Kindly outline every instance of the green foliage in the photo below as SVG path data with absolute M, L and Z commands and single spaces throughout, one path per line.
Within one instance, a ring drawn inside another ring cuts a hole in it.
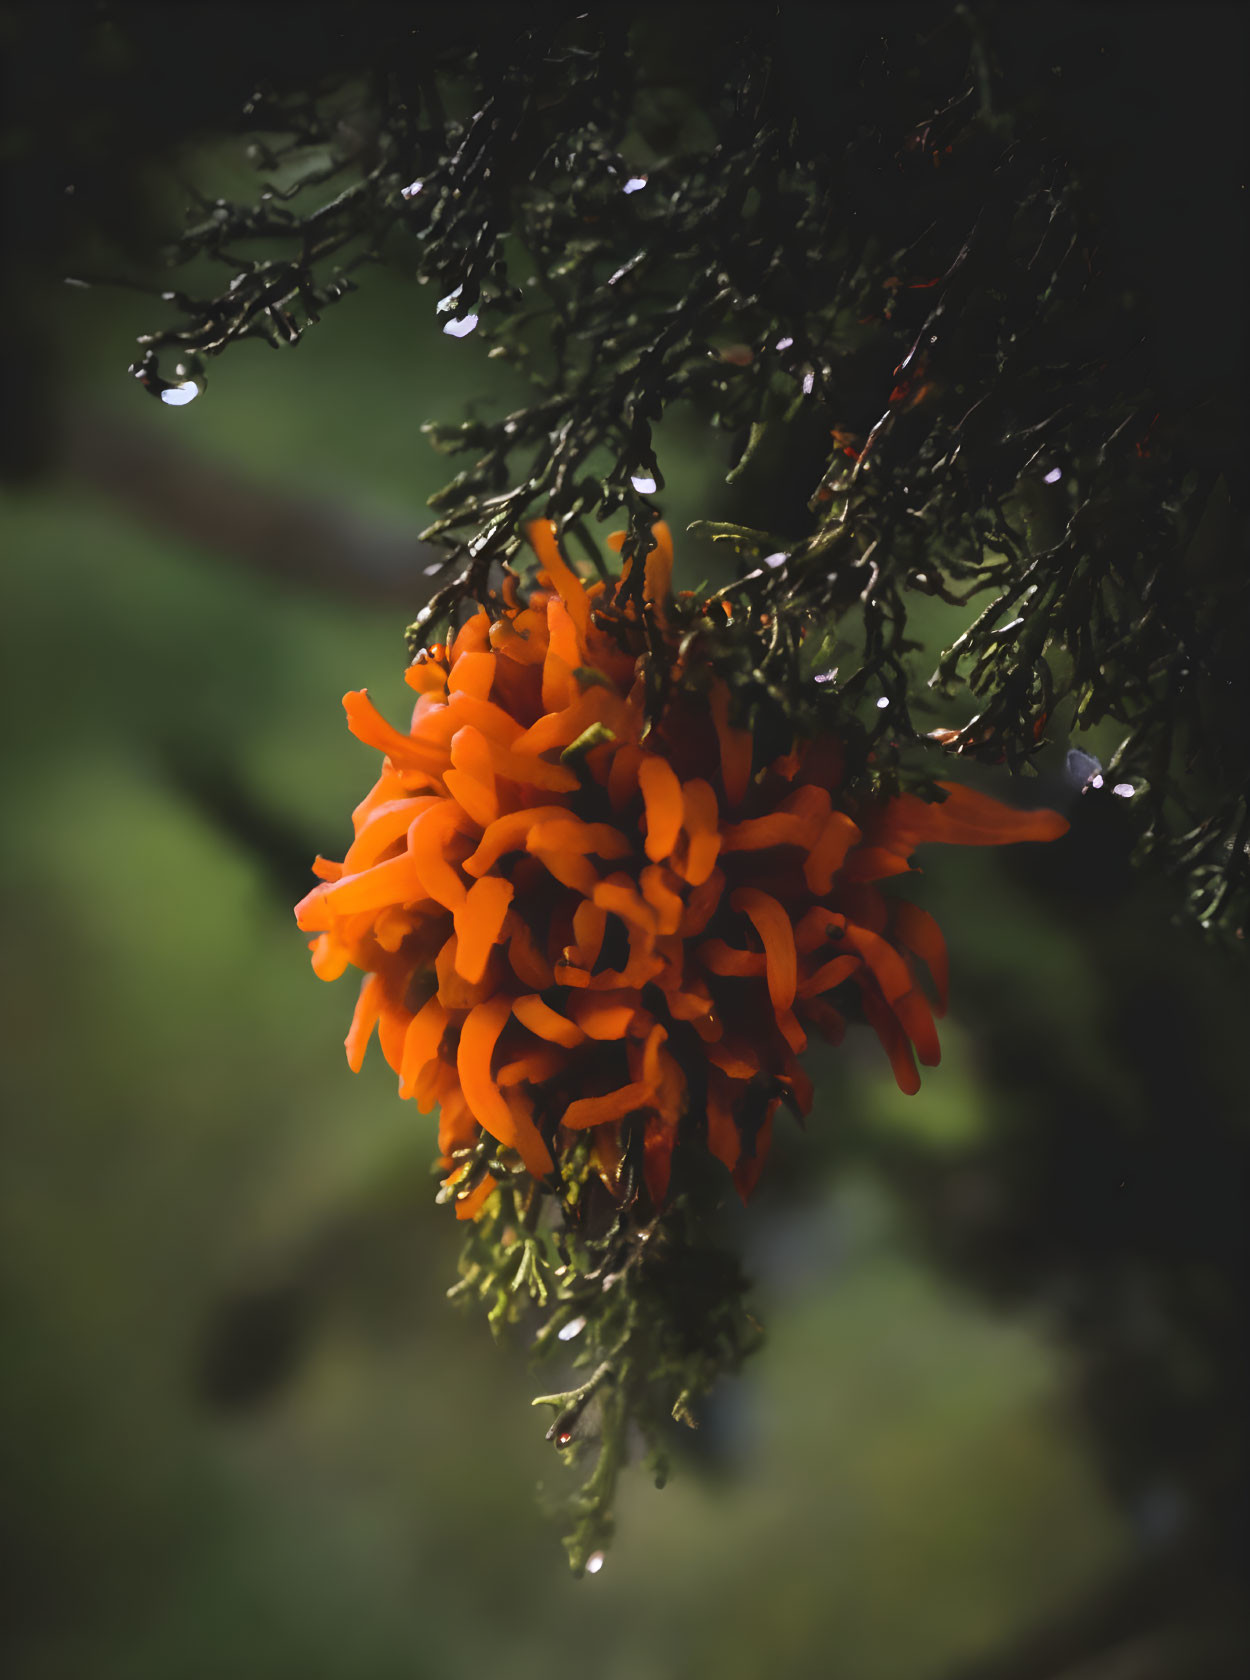
M 572 1349 L 571 1370 L 590 1374 L 565 1390 L 536 1397 L 533 1402 L 556 1412 L 545 1437 L 572 1460 L 589 1446 L 595 1453 L 592 1472 L 568 1504 L 573 1527 L 565 1542 L 573 1569 L 579 1575 L 611 1539 L 617 1475 L 630 1456 L 630 1433 L 639 1431 L 659 1487 L 668 1475 L 667 1441 L 674 1422 L 697 1428 L 696 1408 L 722 1374 L 735 1370 L 758 1343 L 760 1329 L 742 1304 L 747 1285 L 735 1258 L 708 1241 L 708 1207 L 696 1212 L 689 1194 L 674 1198 L 662 1211 L 640 1218 L 630 1172 L 619 1202 L 606 1196 L 584 1147 L 562 1159 L 558 1211 L 508 1153 L 486 1136 L 464 1162 L 460 1185 L 471 1186 L 489 1169 L 500 1185 L 469 1227 L 454 1298 L 477 1296 L 494 1331 L 519 1321 L 531 1328 L 531 1356 L 543 1362 Z
M 533 379 L 533 400 L 501 418 L 425 424 L 436 448 L 472 459 L 431 502 L 439 515 L 424 535 L 447 545 L 446 581 L 411 627 L 418 643 L 519 551 L 523 518 L 546 514 L 602 564 L 588 520 L 626 515 L 629 551 L 646 548 L 663 481 L 652 424 L 681 403 L 734 440 L 729 480 L 750 514 L 743 524 L 703 528 L 744 560 L 733 591 L 763 657 L 742 653 L 737 675 L 747 701 L 771 684 L 796 693 L 800 643 L 811 628 L 850 623 L 854 650 L 838 673 L 845 700 L 891 703 L 869 720 L 883 747 L 915 736 L 911 711 L 932 709 L 932 690 L 965 717 L 946 749 L 1020 767 L 1037 752 L 1054 720 L 1078 730 L 1110 718 L 1121 727 L 1108 774 L 1134 787 L 1142 857 L 1182 876 L 1201 919 L 1241 927 L 1249 894 L 1247 588 L 1231 561 L 1235 519 L 1220 472 L 1219 412 L 1162 413 L 1147 384 L 1128 276 L 1106 272 L 1090 196 L 1051 140 L 1051 111 L 1013 98 L 978 17 L 957 7 L 917 47 L 905 28 L 869 41 L 856 77 L 818 105 L 795 64 L 812 15 L 739 8 L 710 31 L 700 13 L 627 21 L 614 7 L 575 16 L 554 8 L 423 19 L 328 91 L 260 89 L 236 120 L 251 131 L 261 186 L 254 203 L 204 202 L 170 254 L 175 265 L 223 265 L 229 283 L 203 296 L 167 290 L 181 322 L 146 335 L 137 376 L 160 393 L 159 352 L 177 352 L 181 374 L 249 335 L 291 344 L 368 262 L 398 262 L 436 290 L 449 327 L 468 326 Z M 917 594 L 958 605 L 990 598 L 934 669 L 929 691 L 913 692 L 907 609 Z

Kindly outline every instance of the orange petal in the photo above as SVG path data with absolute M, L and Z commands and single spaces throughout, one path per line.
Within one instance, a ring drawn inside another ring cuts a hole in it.
M 542 698 L 545 711 L 551 713 L 558 712 L 573 703 L 578 696 L 578 687 L 573 673 L 584 662 L 582 644 L 573 620 L 563 601 L 554 597 L 547 602 L 548 642 L 542 673 Z
M 912 870 L 908 858 L 888 848 L 868 845 L 856 847 L 845 860 L 840 872 L 842 881 L 850 883 L 870 882 L 891 877 Z
M 729 691 L 721 679 L 714 679 L 709 692 L 709 706 L 720 746 L 722 779 L 728 805 L 737 807 L 745 796 L 750 780 L 752 764 L 752 737 L 750 732 L 731 726 L 729 719 Z
M 627 857 L 632 849 L 628 840 L 619 830 L 609 824 L 584 822 L 567 811 L 562 811 L 556 816 L 546 817 L 531 828 L 527 841 L 527 849 L 565 852 L 574 855 L 594 855 L 607 860 Z
M 486 737 L 476 728 L 465 726 L 452 737 L 450 752 L 453 768 L 444 772 L 444 782 L 450 794 L 475 824 L 484 830 L 500 815 L 499 801 L 492 759 Z
M 895 905 L 893 923 L 894 930 L 902 944 L 925 962 L 931 974 L 938 996 L 938 1011 L 943 1014 L 947 1006 L 949 981 L 949 969 L 945 942 L 937 922 L 929 913 L 913 903 L 901 901 Z
M 567 1054 L 560 1048 L 552 1043 L 532 1048 L 512 1061 L 501 1066 L 496 1076 L 496 1081 L 502 1091 L 524 1082 L 537 1084 L 546 1082 L 567 1065 Z
M 625 743 L 613 755 L 608 778 L 608 792 L 613 812 L 619 814 L 638 791 L 638 775 L 640 766 L 646 756 L 642 748 L 633 743 Z
M 465 1100 L 478 1123 L 501 1143 L 516 1150 L 533 1177 L 543 1177 L 553 1169 L 552 1158 L 532 1119 L 523 1124 L 519 1122 L 517 1110 L 504 1098 L 489 1069 L 496 1043 L 511 1013 L 511 1000 L 505 995 L 492 998 L 473 1007 L 462 1025 L 457 1056 L 457 1071 Z
M 596 722 L 619 721 L 625 707 L 598 685 L 591 687 L 562 709 L 550 711 L 529 728 L 514 744 L 517 751 L 535 754 L 567 747 Z
M 313 972 L 322 980 L 331 981 L 339 978 L 345 971 L 350 961 L 349 950 L 327 933 L 323 933 L 310 942 Z
M 646 754 L 639 765 L 638 778 L 645 805 L 646 854 L 654 862 L 666 860 L 674 849 L 683 823 L 684 809 L 681 784 L 668 761 L 654 754 Z
M 844 943 L 860 953 L 872 971 L 887 1001 L 892 1003 L 912 989 L 913 978 L 905 960 L 891 944 L 880 935 L 849 921 L 842 938 Z
M 638 1008 L 637 995 L 617 990 L 609 992 L 578 991 L 568 998 L 569 1014 L 586 1037 L 605 1042 L 619 1042 L 625 1038 Z
M 551 986 L 555 979 L 551 962 L 539 946 L 529 926 L 521 916 L 513 911 L 506 920 L 505 931 L 509 948 L 509 961 L 514 972 L 524 984 L 540 992 Z
M 415 1097 L 417 1081 L 425 1065 L 436 1058 L 449 1020 L 449 1015 L 436 996 L 431 996 L 409 1023 L 405 1036 L 401 1063 L 399 1095 L 404 1098 Z
M 993 845 L 1054 840 L 1068 831 L 1068 821 L 1058 813 L 1047 809 L 1020 810 L 960 784 L 941 782 L 936 785 L 948 794 L 943 803 L 929 803 L 909 793 L 890 800 L 873 822 L 873 838 L 882 845 L 908 856 L 918 844 L 935 842 L 964 845 Z
M 501 937 L 504 920 L 513 897 L 514 888 L 511 882 L 495 876 L 486 876 L 475 881 L 453 918 L 458 941 L 455 964 L 458 973 L 471 984 L 481 980 L 492 950 Z
M 433 780 L 437 780 L 446 764 L 445 754 L 427 743 L 402 734 L 380 716 L 365 691 L 350 691 L 342 697 L 349 729 L 357 738 L 385 753 L 399 769 L 422 773 Z
M 764 945 L 768 988 L 773 1006 L 778 1015 L 792 1008 L 797 987 L 797 958 L 793 927 L 786 911 L 774 897 L 755 888 L 741 887 L 731 895 L 731 907 L 749 917 Z
M 458 937 L 453 933 L 443 944 L 435 958 L 435 972 L 437 980 L 437 996 L 444 1007 L 450 1010 L 466 1010 L 474 1007 L 492 996 L 497 988 L 498 968 L 494 963 L 488 962 L 486 972 L 478 982 L 466 981 L 456 968 Z
M 577 773 L 564 764 L 553 764 L 542 758 L 533 756 L 505 747 L 501 743 L 486 738 L 495 774 L 523 785 L 555 792 L 571 792 L 577 790 L 580 785 Z
M 384 995 L 382 978 L 377 974 L 370 974 L 363 981 L 345 1043 L 348 1063 L 353 1072 L 360 1072 L 368 1043 L 379 1018 Z
M 527 525 L 526 534 L 541 563 L 566 606 L 580 638 L 584 639 L 589 625 L 589 604 L 581 581 L 568 565 L 559 550 L 553 524 L 548 520 L 535 520 Z
M 463 694 L 485 702 L 489 700 L 495 672 L 495 653 L 488 651 L 466 652 L 454 657 L 447 684 L 448 695 Z
M 861 964 L 859 956 L 844 955 L 832 958 L 799 983 L 798 996 L 805 1000 L 816 996 L 845 982 Z
M 914 989 L 894 1000 L 892 1006 L 895 1014 L 914 1046 L 920 1062 L 926 1066 L 936 1066 L 940 1061 L 940 1046 L 932 1013 L 927 1000 L 921 992 Z
M 441 697 L 445 694 L 447 686 L 447 674 L 441 666 L 431 659 L 419 657 L 404 671 L 404 681 L 420 694 Z
M 464 820 L 459 808 L 454 802 L 443 800 L 423 811 L 411 824 L 408 833 L 408 857 L 414 867 L 427 896 L 454 912 L 464 901 L 466 889 L 458 871 L 445 855 L 445 845 Z
M 881 998 L 872 983 L 861 985 L 861 1000 L 865 1017 L 876 1033 L 890 1060 L 897 1084 L 905 1094 L 913 1095 L 920 1090 L 920 1078 L 913 1059 L 911 1045 L 895 1014 Z
M 483 608 L 476 613 L 474 613 L 456 633 L 448 650 L 449 662 L 454 663 L 467 655 L 485 650 L 488 646 L 488 635 L 491 621 Z
M 561 1124 L 567 1128 L 578 1129 L 623 1119 L 629 1114 L 647 1105 L 651 1095 L 651 1088 L 643 1082 L 633 1082 L 610 1093 L 578 1099 L 567 1107 L 561 1119 Z
M 656 545 L 648 552 L 644 565 L 644 599 L 659 609 L 657 614 L 662 624 L 664 620 L 663 607 L 671 596 L 671 576 L 674 558 L 670 528 L 664 520 L 656 520 L 650 528 Z
M 741 1148 L 741 1140 L 734 1118 L 729 1081 L 714 1072 L 709 1078 L 707 1101 L 707 1144 L 710 1153 L 731 1171 L 737 1163 Z
M 390 847 L 402 840 L 416 815 L 436 801 L 406 796 L 379 804 L 357 830 L 356 836 L 343 861 L 342 872 L 351 874 L 374 865 Z
M 641 870 L 640 881 L 643 898 L 654 910 L 657 932 L 667 935 L 677 933 L 685 907 L 679 889 L 678 877 L 661 865 L 648 865 Z
M 542 806 L 503 814 L 486 828 L 477 848 L 465 861 L 463 867 L 471 876 L 482 876 L 508 852 L 525 849 L 527 836 L 534 825 L 546 819 L 561 819 L 570 816 L 565 808 L 558 806 Z
M 710 1045 L 706 1052 L 708 1060 L 725 1074 L 734 1079 L 749 1080 L 761 1071 L 760 1059 L 754 1048 L 743 1040 L 735 1040 L 732 1044 L 724 1040 Z
M 719 905 L 725 882 L 722 872 L 715 868 L 707 880 L 695 887 L 687 901 L 679 932 L 685 938 L 694 937 L 705 929 Z
M 711 939 L 700 945 L 695 953 L 698 961 L 711 973 L 724 977 L 747 977 L 764 975 L 766 971 L 766 956 L 762 953 L 731 947 L 723 939 Z
M 453 1198 L 453 1210 L 458 1220 L 474 1220 L 497 1186 L 496 1180 L 488 1172 L 473 1189 L 464 1195 Z
M 520 1023 L 537 1036 L 566 1049 L 574 1048 L 583 1042 L 586 1036 L 578 1025 L 552 1008 L 536 993 L 515 998 L 512 1005 L 513 1013 Z
M 804 863 L 805 880 L 811 892 L 822 897 L 831 891 L 833 877 L 841 867 L 848 852 L 859 841 L 861 834 L 859 827 L 843 812 L 833 811 L 821 831 Z
M 314 889 L 296 908 L 297 925 L 306 931 L 318 931 L 327 926 L 330 919 L 347 915 L 380 910 L 391 905 L 420 902 L 430 897 L 410 855 L 404 854 L 342 879 L 338 882 Z
M 790 844 L 808 849 L 816 840 L 818 832 L 813 819 L 791 812 L 777 810 L 762 816 L 724 827 L 721 832 L 721 845 L 725 852 L 762 849 Z
M 470 724 L 487 736 L 506 746 L 514 747 L 524 733 L 523 726 L 502 707 L 489 700 L 477 697 L 465 692 L 457 692 L 448 703 L 445 711 L 456 728 Z
M 615 914 L 627 923 L 653 933 L 657 931 L 657 912 L 638 893 L 626 875 L 615 874 L 594 886 L 592 895 L 593 903 L 605 911 Z
M 564 955 L 567 962 L 589 971 L 593 968 L 600 955 L 607 927 L 607 912 L 592 901 L 583 899 L 578 905 L 573 916 L 573 946 L 566 948 Z
M 708 782 L 699 777 L 682 784 L 683 826 L 687 835 L 689 847 L 684 874 L 690 885 L 697 886 L 705 882 L 715 866 L 721 846 L 719 826 L 719 810 L 714 790 Z

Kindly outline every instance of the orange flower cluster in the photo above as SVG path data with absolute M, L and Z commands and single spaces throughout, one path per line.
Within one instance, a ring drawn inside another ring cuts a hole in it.
M 562 556 L 546 520 L 528 528 L 542 568 L 527 601 L 509 577 L 494 620 L 482 609 L 449 642 L 421 653 L 405 675 L 419 696 L 408 733 L 391 727 L 361 691 L 344 697 L 350 730 L 385 755 L 381 778 L 354 813 L 355 838 L 341 864 L 317 859 L 318 884 L 296 908 L 318 975 L 329 981 L 352 965 L 366 974 L 345 1047 L 356 1070 L 375 1028 L 402 1095 L 439 1112 L 439 1147 L 453 1182 L 462 1170 L 454 1159 L 486 1130 L 543 1180 L 578 1133 L 589 1130 L 595 1168 L 615 1191 L 630 1137 L 641 1133 L 645 1182 L 656 1205 L 666 1198 L 674 1143 L 684 1123 L 731 1172 L 744 1196 L 757 1180 L 780 1101 L 807 1113 L 813 1090 L 798 1061 L 810 1029 L 838 1041 L 845 1023 L 830 994 L 852 987 L 905 1092 L 918 1089 L 916 1064 L 939 1060 L 933 1011 L 918 976 L 927 967 L 940 1011 L 946 1002 L 946 950 L 934 919 L 915 905 L 883 894 L 876 883 L 905 871 L 923 841 L 981 845 L 1055 838 L 1067 825 L 1052 811 L 1019 812 L 954 784 L 941 804 L 906 795 L 849 812 L 838 805 L 842 752 L 836 740 L 801 742 L 769 765 L 757 764 L 753 735 L 732 723 L 729 691 L 716 675 L 684 666 L 671 623 L 671 541 L 662 523 L 645 564 L 644 613 L 613 607 L 609 585 L 583 582 Z M 673 697 L 659 723 L 646 728 L 641 660 L 628 651 L 608 611 L 669 650 Z M 489 1176 L 457 1197 L 457 1215 L 472 1218 L 493 1186 Z

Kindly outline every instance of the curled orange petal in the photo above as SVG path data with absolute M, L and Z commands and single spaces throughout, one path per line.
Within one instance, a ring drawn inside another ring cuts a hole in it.
M 845 813 L 833 811 L 823 826 L 804 863 L 804 876 L 809 889 L 819 897 L 830 893 L 833 877 L 841 867 L 848 853 L 861 837 L 861 830 Z
M 447 761 L 443 753 L 425 742 L 403 734 L 383 719 L 371 702 L 366 691 L 350 691 L 342 697 L 350 731 L 359 739 L 385 753 L 399 769 L 421 773 L 433 780 L 439 779 Z
M 382 978 L 377 974 L 369 974 L 362 984 L 350 1027 L 345 1042 L 348 1063 L 353 1072 L 360 1072 L 368 1044 L 379 1018 L 384 994 Z
M 641 1082 L 632 1082 L 610 1093 L 577 1099 L 565 1109 L 560 1122 L 565 1128 L 578 1129 L 619 1120 L 647 1105 L 651 1094 L 650 1087 Z
M 444 782 L 449 792 L 470 819 L 483 830 L 500 815 L 499 799 L 492 759 L 486 737 L 474 727 L 466 726 L 457 731 L 451 740 L 450 753 L 453 768 L 444 771 Z
M 894 907 L 893 921 L 894 930 L 905 946 L 925 963 L 932 977 L 938 996 L 938 1012 L 943 1013 L 947 1006 L 949 982 L 949 967 L 945 941 L 933 916 L 920 907 L 907 901 L 897 901 Z
M 481 980 L 493 948 L 500 939 L 506 914 L 513 898 L 514 888 L 511 882 L 495 876 L 486 876 L 475 881 L 469 889 L 462 904 L 455 912 L 454 923 L 458 941 L 455 964 L 458 973 L 470 984 Z
M 576 1024 L 588 1038 L 610 1042 L 617 1042 L 625 1038 L 638 1007 L 637 997 L 623 991 L 601 992 L 584 991 L 572 994 L 569 999 L 569 1012 Z
M 721 846 L 718 807 L 715 792 L 708 782 L 699 777 L 682 783 L 682 823 L 688 839 L 688 849 L 684 872 L 689 885 L 698 886 L 705 882 L 715 867 Z
M 554 525 L 549 521 L 540 519 L 530 522 L 526 528 L 526 535 L 564 603 L 580 638 L 585 638 L 589 621 L 589 605 L 583 584 L 564 559 L 557 544 Z
M 486 828 L 476 849 L 465 861 L 463 866 L 468 875 L 482 876 L 509 852 L 525 849 L 527 838 L 532 827 L 544 820 L 567 818 L 569 814 L 563 806 L 541 806 L 503 814 Z
M 585 1034 L 575 1022 L 552 1008 L 538 994 L 528 994 L 514 999 L 512 1006 L 513 1013 L 519 1022 L 535 1035 L 566 1049 L 572 1049 L 584 1042 Z
M 797 986 L 797 959 L 793 927 L 788 915 L 776 898 L 755 888 L 740 887 L 730 896 L 731 907 L 749 917 L 764 946 L 768 988 L 773 1008 L 779 1014 L 793 1006 Z
M 533 1176 L 542 1177 L 552 1170 L 553 1162 L 548 1149 L 532 1120 L 520 1124 L 517 1109 L 504 1098 L 491 1073 L 491 1062 L 497 1040 L 511 1014 L 511 1001 L 506 995 L 494 997 L 473 1007 L 462 1025 L 457 1055 L 457 1071 L 464 1098 L 478 1123 L 501 1143 L 516 1150 Z
M 874 819 L 872 836 L 879 844 L 908 855 L 919 844 L 933 842 L 963 845 L 997 845 L 1031 841 L 1049 841 L 1064 835 L 1070 826 L 1065 818 L 1050 809 L 1021 810 L 961 784 L 940 782 L 936 785 L 946 793 L 945 801 L 931 803 L 907 793 L 889 801 Z
M 449 801 L 442 801 L 422 811 L 411 824 L 408 833 L 408 857 L 427 896 L 450 910 L 456 910 L 464 901 L 466 889 L 458 871 L 447 858 L 445 848 L 452 834 L 459 829 L 463 820 L 459 808 Z
M 709 705 L 720 748 L 722 780 L 727 802 L 731 807 L 739 805 L 745 796 L 750 780 L 753 753 L 751 732 L 731 726 L 729 719 L 729 692 L 723 681 L 715 678 L 709 692 Z
M 638 767 L 638 779 L 645 806 L 646 855 L 654 862 L 664 861 L 670 856 L 676 844 L 683 823 L 684 809 L 681 784 L 667 760 L 652 753 L 646 753 Z
M 453 659 L 447 683 L 448 696 L 459 695 L 470 696 L 481 701 L 488 701 L 491 693 L 495 669 L 495 655 L 492 651 L 466 652 Z
M 400 1070 L 400 1097 L 411 1097 L 415 1095 L 418 1078 L 428 1063 L 436 1058 L 451 1017 L 435 995 L 428 998 L 409 1024 L 405 1035 Z

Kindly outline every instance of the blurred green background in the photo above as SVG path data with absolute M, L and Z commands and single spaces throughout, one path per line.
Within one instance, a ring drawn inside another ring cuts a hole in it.
M 1245 977 L 1176 923 L 1166 892 L 1129 876 L 1119 811 L 1091 802 L 1052 854 L 931 853 L 918 892 L 947 928 L 955 976 L 943 1061 L 915 1100 L 900 1097 L 869 1035 L 826 1057 L 809 1135 L 787 1132 L 749 1215 L 735 1218 L 769 1334 L 764 1349 L 716 1404 L 667 1490 L 627 1478 L 617 1540 L 601 1576 L 574 1583 L 534 1491 L 562 1485 L 520 1356 L 493 1345 L 481 1317 L 448 1305 L 459 1233 L 432 1199 L 433 1124 L 399 1101 L 377 1056 L 354 1078 L 342 1058 L 352 988 L 315 981 L 290 912 L 312 850 L 335 854 L 375 763 L 344 729 L 338 696 L 365 685 L 394 719 L 401 715 L 404 606 L 364 587 L 345 543 L 337 581 L 268 574 L 254 556 L 310 509 L 335 511 L 383 547 L 421 529 L 425 499 L 451 472 L 418 435 L 420 421 L 507 401 L 506 376 L 478 342 L 443 337 L 429 296 L 398 271 L 377 270 L 291 354 L 241 346 L 184 410 L 153 403 L 123 371 L 152 305 L 121 290 L 44 290 L 27 317 L 47 370 L 43 465 L 0 502 L 10 694 L 4 743 L 4 1295 L 8 1376 L 2 1393 L 9 1671 L 23 1680 L 196 1680 L 211 1677 L 678 1677 L 1046 1675 L 1045 1640 L 1076 1623 L 1071 1652 L 1140 1660 L 1090 1675 L 1169 1676 L 1174 1628 L 1213 1627 L 1228 1553 L 1223 1503 L 1240 1489 L 1235 1185 L 1244 1110 Z M 660 439 L 673 526 L 719 511 L 725 443 L 678 416 Z M 245 509 L 236 544 L 197 534 L 196 476 Z M 711 563 L 678 547 L 687 585 Z

